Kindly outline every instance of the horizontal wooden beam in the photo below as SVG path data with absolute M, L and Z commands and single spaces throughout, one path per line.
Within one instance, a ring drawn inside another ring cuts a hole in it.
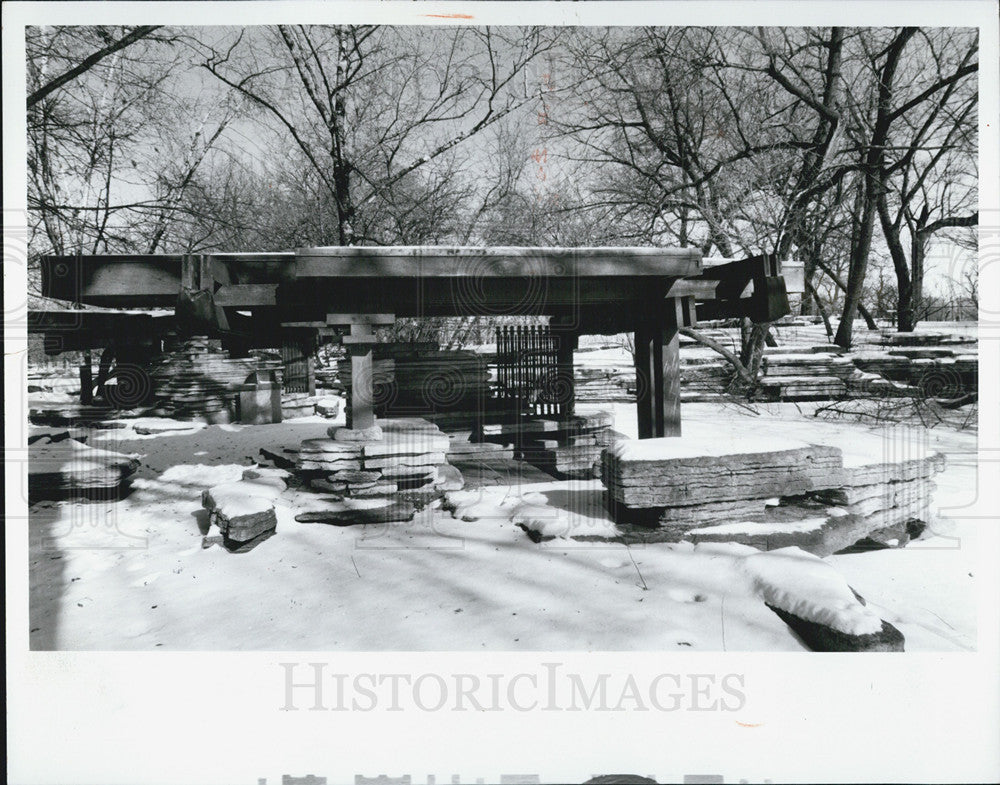
M 220 287 L 214 294 L 215 304 L 226 307 L 234 307 L 275 306 L 277 302 L 277 284 L 233 284 Z
M 326 324 L 331 326 L 370 325 L 379 325 L 387 326 L 395 324 L 395 317 L 393 314 L 381 313 L 331 313 L 326 316 Z
M 720 283 L 718 280 L 712 280 L 697 278 L 689 278 L 685 279 L 678 279 L 672 282 L 665 297 L 694 297 L 700 300 L 710 300 L 715 299 L 717 289 Z
M 701 256 L 697 249 L 667 248 L 591 248 L 501 247 L 479 248 L 436 246 L 416 247 L 330 247 L 298 249 L 295 273 L 297 278 L 357 277 L 431 277 L 480 279 L 504 277 L 551 278 L 641 276 L 696 276 L 701 270 Z

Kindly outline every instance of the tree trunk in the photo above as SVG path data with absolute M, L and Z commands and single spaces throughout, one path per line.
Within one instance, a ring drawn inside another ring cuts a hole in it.
M 914 307 L 912 281 L 901 239 L 899 222 L 892 222 L 889 211 L 887 189 L 884 184 L 878 196 L 877 207 L 883 235 L 889 249 L 895 272 L 897 283 L 897 302 L 896 315 L 897 331 L 902 332 L 912 332 L 914 324 Z
M 740 359 L 742 363 L 752 378 L 756 380 L 758 378 L 764 349 L 770 330 L 770 323 L 752 324 L 749 329 L 749 333 L 744 341 Z
M 805 316 L 809 316 L 814 315 L 814 301 L 818 301 L 818 296 L 812 286 L 812 279 L 815 272 L 815 263 L 810 259 L 804 260 L 804 269 L 803 273 L 804 281 L 804 292 L 801 300 L 800 311 L 800 315 Z M 811 292 L 813 296 L 809 296 Z
M 845 289 L 845 301 L 841 319 L 835 338 L 835 343 L 845 349 L 850 349 L 852 341 L 853 322 L 857 315 L 867 267 L 874 227 L 877 180 L 872 172 L 866 172 L 862 205 L 862 211 L 858 226 L 858 235 L 851 251 L 847 283 Z
M 923 298 L 924 264 L 927 238 L 918 230 L 912 246 L 911 265 L 912 299 L 914 316 L 911 331 L 919 321 L 927 317 L 924 307 Z
M 877 101 L 877 113 L 871 140 L 867 147 L 862 171 L 864 179 L 863 188 L 862 210 L 856 241 L 852 248 L 843 314 L 835 339 L 835 343 L 848 350 L 852 343 L 853 321 L 857 314 L 870 253 L 877 203 L 882 187 L 880 176 L 885 159 L 885 147 L 891 122 L 891 104 L 895 71 L 906 43 L 916 32 L 916 28 L 902 28 L 886 51 L 886 62 L 878 74 Z
M 351 193 L 350 182 L 351 167 L 346 157 L 344 138 L 344 127 L 346 120 L 346 103 L 342 93 L 338 92 L 334 99 L 333 116 L 330 130 L 332 146 L 331 155 L 333 162 L 333 179 L 335 190 L 334 196 L 338 213 L 338 225 L 339 241 L 341 245 L 351 245 L 354 241 L 354 207 Z M 343 84 L 346 77 L 345 66 L 347 59 L 347 43 L 345 39 L 346 31 L 342 28 L 337 29 L 337 61 L 336 84 Z
M 803 298 L 803 302 L 808 299 L 814 301 L 822 318 L 828 339 L 833 339 L 834 333 L 829 316 L 820 298 L 818 293 L 812 285 L 811 281 L 807 279 L 805 287 L 806 290 Z
M 827 274 L 837 287 L 846 293 L 847 286 L 839 275 L 831 268 L 817 260 L 816 264 L 821 270 Z M 858 312 L 866 322 L 866 325 L 869 330 L 877 330 L 878 327 L 871 313 L 859 302 L 858 305 Z

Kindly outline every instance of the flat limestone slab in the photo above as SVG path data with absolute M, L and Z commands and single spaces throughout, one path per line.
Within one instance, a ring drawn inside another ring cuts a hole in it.
M 417 507 L 411 503 L 402 501 L 365 503 L 366 499 L 353 501 L 345 499 L 341 502 L 332 503 L 328 509 L 300 513 L 294 519 L 301 523 L 322 523 L 340 526 L 378 524 L 393 522 L 405 522 L 413 519 Z
M 124 482 L 140 468 L 138 457 L 92 447 L 72 438 L 54 439 L 43 437 L 30 444 L 28 450 L 28 477 L 30 498 L 59 498 L 68 494 L 87 494 L 119 490 Z
M 359 470 L 362 468 L 360 460 L 335 460 L 331 461 L 317 460 L 311 460 L 306 456 L 300 458 L 296 464 L 296 469 L 304 471 L 321 471 L 334 472 L 344 470 Z
M 787 520 L 747 521 L 703 527 L 686 531 L 682 538 L 693 543 L 706 542 L 734 542 L 768 551 L 794 546 L 822 558 L 851 546 L 879 527 L 861 516 L 849 514 L 818 515 L 814 511 L 796 519 L 790 515 Z
M 373 458 L 366 457 L 363 461 L 364 470 L 404 467 L 417 468 L 430 468 L 446 462 L 445 453 L 440 452 L 417 455 L 395 455 Z
M 742 456 L 752 457 L 814 449 L 818 446 L 798 440 L 757 433 L 732 433 L 722 438 L 716 434 L 709 440 L 700 434 L 646 439 L 621 439 L 608 449 L 608 455 L 618 460 L 623 467 L 683 461 L 690 462 L 694 465 L 716 465 L 719 460 Z M 838 457 L 841 450 L 836 450 Z
M 273 483 L 250 480 L 242 480 L 237 482 L 227 483 L 205 490 L 202 495 L 202 505 L 210 511 L 210 521 L 217 525 L 228 542 L 235 543 L 245 543 L 276 530 L 277 520 L 273 503 L 284 487 L 282 482 Z
M 752 437 L 733 436 L 708 442 L 684 437 L 620 441 L 605 450 L 602 459 L 602 478 L 613 499 L 629 507 L 678 506 L 745 499 L 778 497 L 840 487 L 843 472 L 841 452 L 838 448 L 777 438 L 762 439 L 756 435 Z
M 438 433 L 417 432 L 412 434 L 385 434 L 385 438 L 379 441 L 365 442 L 362 447 L 362 455 L 366 458 L 374 458 L 394 456 L 436 454 L 443 454 L 447 452 L 450 445 L 450 441 L 446 434 Z
M 299 454 L 311 454 L 316 453 L 324 455 L 348 457 L 360 456 L 360 444 L 336 440 L 331 438 L 314 438 L 302 440 L 299 450 Z

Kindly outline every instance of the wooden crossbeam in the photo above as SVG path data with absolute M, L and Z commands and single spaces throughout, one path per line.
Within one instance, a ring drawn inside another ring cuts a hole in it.
M 219 306 L 245 308 L 267 306 L 275 306 L 277 302 L 277 284 L 232 284 L 219 287 L 214 294 L 215 303 Z
M 297 279 L 349 277 L 397 277 L 492 278 L 523 277 L 545 279 L 602 276 L 696 276 L 701 270 L 701 254 L 696 248 L 615 248 L 492 247 L 486 248 L 437 246 L 375 247 L 338 247 L 300 248 L 296 253 L 295 275 Z
M 383 313 L 350 313 L 348 314 L 327 314 L 326 319 L 326 324 L 332 326 L 351 326 L 352 328 L 357 325 L 382 326 L 394 325 L 396 315 Z

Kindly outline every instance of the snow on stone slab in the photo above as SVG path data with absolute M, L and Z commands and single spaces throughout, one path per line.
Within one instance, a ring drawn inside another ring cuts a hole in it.
M 466 521 L 491 520 L 509 520 L 511 513 L 523 501 L 509 486 L 494 486 L 470 490 L 451 491 L 445 494 L 445 506 L 451 513 L 453 518 Z
M 585 537 L 605 539 L 612 539 L 619 535 L 617 528 L 607 513 L 602 510 L 584 512 L 570 509 L 564 509 L 554 505 L 528 502 L 515 507 L 510 517 L 511 522 L 543 538 L 574 538 Z
M 128 422 L 128 426 L 134 433 L 135 437 L 155 437 L 173 433 L 190 433 L 208 428 L 207 423 L 179 420 L 167 417 L 141 417 Z
M 889 430 L 882 434 L 864 432 L 852 434 L 850 440 L 841 445 L 844 467 L 849 469 L 886 463 L 895 463 L 904 461 L 928 459 L 937 454 L 929 448 L 912 434 L 908 434 L 904 431 L 893 432 Z
M 829 519 L 816 517 L 797 521 L 745 521 L 701 527 L 689 530 L 686 534 L 704 534 L 727 535 L 749 534 L 760 535 L 796 533 L 814 531 L 822 527 Z
M 70 438 L 57 441 L 39 440 L 30 445 L 28 467 L 29 485 L 37 488 L 70 489 L 113 488 L 136 472 L 140 465 L 138 456 L 92 447 Z
M 609 454 L 624 462 L 648 462 L 708 458 L 720 458 L 733 455 L 753 455 L 776 452 L 807 450 L 813 445 L 802 441 L 775 436 L 769 432 L 765 438 L 759 433 L 729 431 L 721 434 L 718 430 L 709 433 L 699 433 L 699 428 L 686 428 L 684 436 L 631 440 L 620 440 L 608 449 Z
M 471 490 L 450 491 L 446 493 L 444 506 L 450 510 L 453 518 L 468 521 L 489 521 L 510 522 L 544 538 L 581 538 L 612 539 L 620 535 L 603 504 L 603 488 L 598 480 L 571 480 L 533 483 L 517 488 L 502 486 L 489 486 Z
M 806 620 L 827 626 L 849 635 L 862 635 L 878 633 L 882 628 L 882 619 L 858 600 L 842 575 L 833 567 L 823 560 L 794 547 L 747 556 L 742 567 L 754 583 L 755 589 L 766 603 Z
M 206 508 L 221 510 L 228 518 L 259 513 L 273 507 L 276 499 L 284 490 L 283 483 L 280 488 L 273 484 L 267 484 L 252 480 L 248 481 L 240 481 L 222 484 L 203 491 L 203 503 Z
M 207 465 L 203 464 L 177 464 L 167 468 L 157 479 L 158 483 L 163 483 L 186 487 L 207 488 L 241 480 L 245 471 L 250 467 L 244 465 L 230 464 Z
M 244 470 L 240 479 L 247 481 L 269 481 L 276 480 L 285 483 L 292 474 L 286 470 L 279 468 L 264 466 L 256 466 Z

